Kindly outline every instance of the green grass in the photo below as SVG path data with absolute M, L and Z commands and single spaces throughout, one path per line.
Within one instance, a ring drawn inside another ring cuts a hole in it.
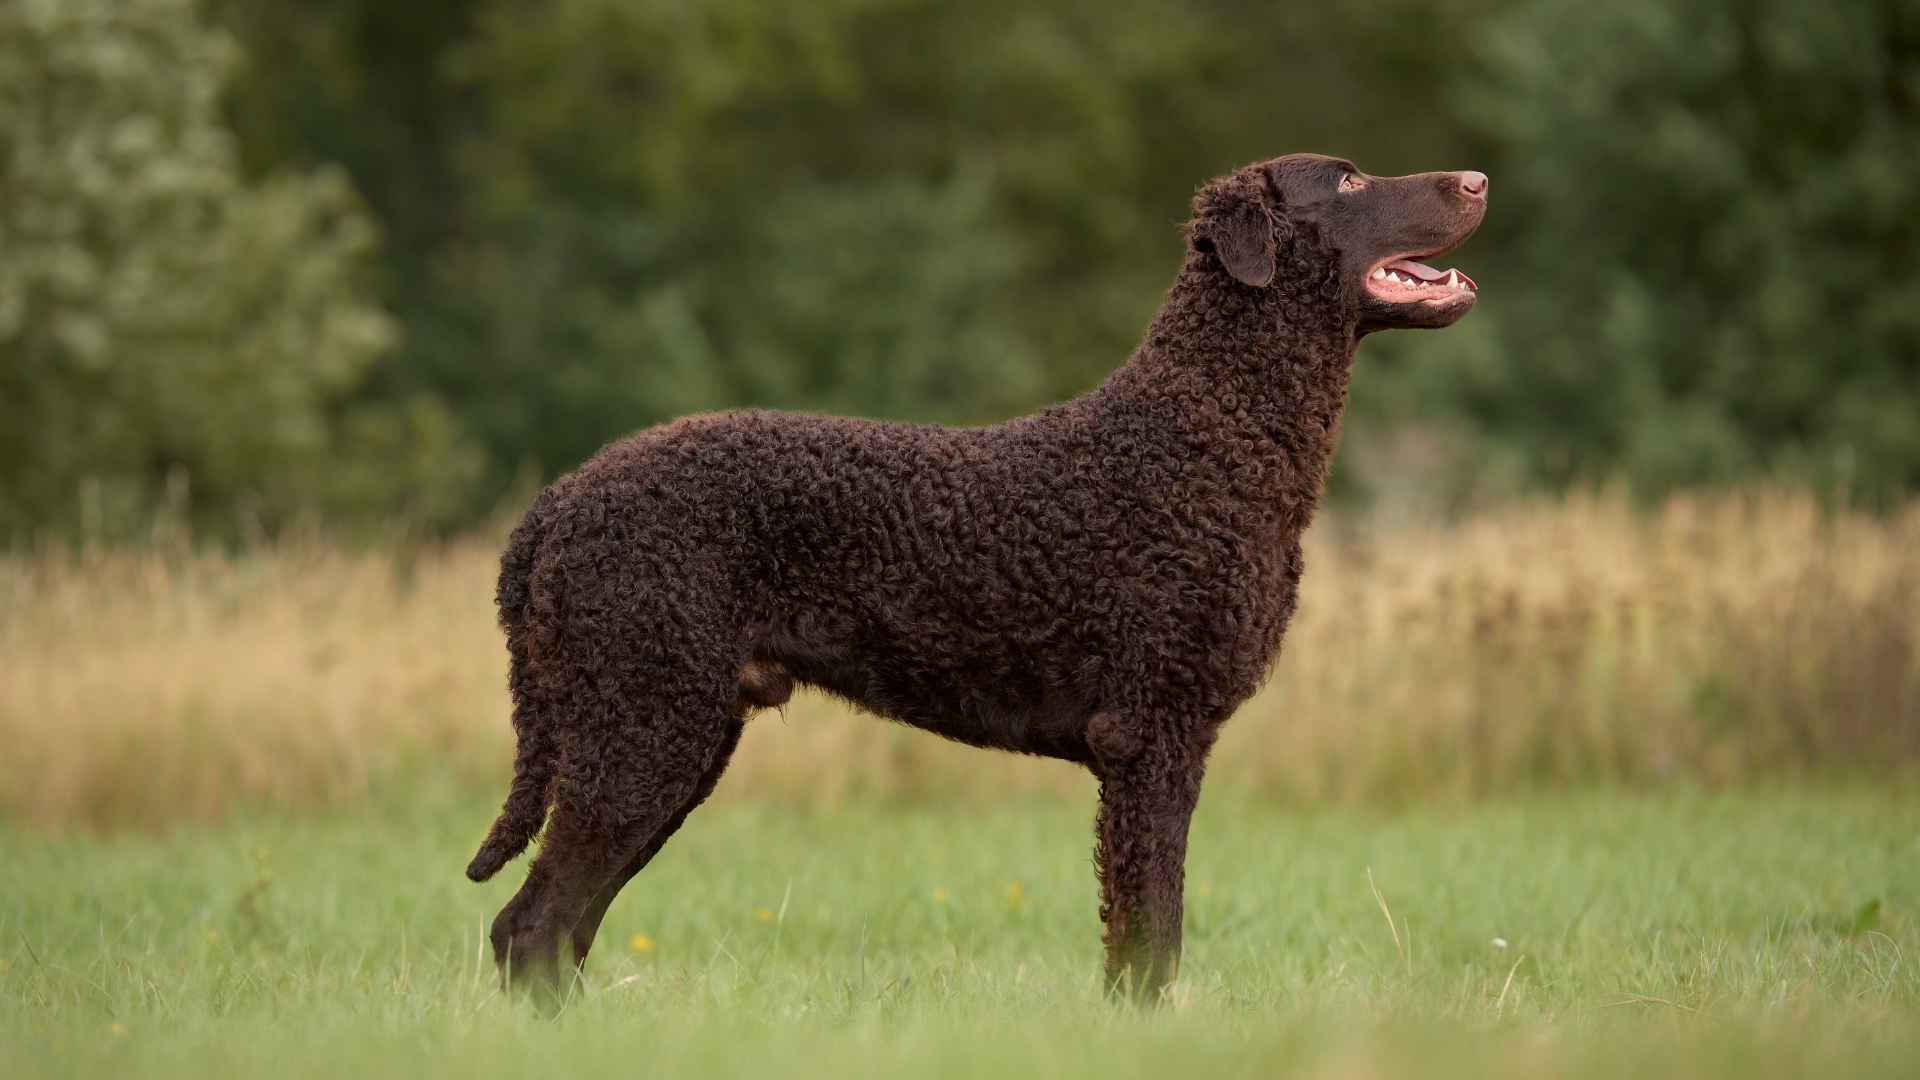
M 1216 792 L 1196 822 L 1189 876 L 1187 955 L 1174 1005 L 1146 1014 L 1102 1000 L 1088 806 L 1050 799 L 991 812 L 863 806 L 807 814 L 737 803 L 703 810 L 612 910 L 589 968 L 588 990 L 555 1020 L 500 999 L 481 946 L 487 921 L 518 884 L 518 864 L 485 888 L 468 885 L 459 873 L 492 807 L 465 798 L 419 791 L 354 817 L 240 823 L 158 839 L 58 837 L 0 830 L 0 1075 L 758 1075 L 1073 1076 L 1148 1075 L 1916 1075 L 1920 1052 L 1920 797 L 1860 789 L 1836 792 L 1576 796 L 1382 817 L 1343 811 L 1296 815 Z

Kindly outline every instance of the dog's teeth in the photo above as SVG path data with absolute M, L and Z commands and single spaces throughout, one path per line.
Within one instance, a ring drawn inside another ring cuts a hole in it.
M 1373 272 L 1371 276 L 1373 279 L 1378 280 L 1384 279 L 1388 276 L 1384 268 L 1376 268 Z
M 1455 288 L 1459 288 L 1459 282 L 1457 272 L 1450 269 L 1445 283 L 1450 287 Z
M 1389 280 L 1397 283 L 1402 281 L 1400 275 L 1396 272 L 1389 272 L 1387 276 Z

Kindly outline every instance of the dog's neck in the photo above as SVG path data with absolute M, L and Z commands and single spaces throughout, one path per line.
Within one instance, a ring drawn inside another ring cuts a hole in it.
M 1283 252 L 1282 273 L 1267 287 L 1249 287 L 1232 280 L 1210 255 L 1192 252 L 1136 354 L 1088 400 L 1107 422 L 1146 426 L 1173 455 L 1214 460 L 1237 501 L 1274 511 L 1283 530 L 1304 529 L 1321 496 L 1347 398 L 1352 361 L 1358 340 L 1356 317 L 1344 300 L 1336 271 L 1302 273 L 1301 265 L 1324 265 L 1318 260 L 1294 262 L 1291 272 Z

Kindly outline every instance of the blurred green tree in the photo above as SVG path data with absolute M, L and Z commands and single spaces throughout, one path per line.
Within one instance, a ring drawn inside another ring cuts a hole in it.
M 1171 274 L 1188 193 L 1212 172 L 1290 148 L 1317 147 L 1410 167 L 1445 149 L 1446 129 L 1397 133 L 1376 121 L 1402 112 L 1405 83 L 1429 82 L 1442 56 L 1414 45 L 1450 40 L 1456 21 L 1411 6 L 1392 19 L 1224 0 L 1200 3 L 834 0 L 801 6 L 757 0 L 556 0 L 536 19 L 498 0 L 439 0 L 402 9 L 370 0 L 260 1 L 219 6 L 259 59 L 238 82 L 230 106 L 256 165 L 341 160 L 404 249 L 387 258 L 382 293 L 409 331 L 393 378 L 444 398 L 487 449 L 493 465 L 483 504 L 528 463 L 544 475 L 579 461 L 607 439 L 689 410 L 756 404 L 964 422 L 997 418 L 1084 389 L 1126 356 Z M 1342 36 L 1363 44 L 1341 55 L 1313 43 Z M 1394 78 L 1352 78 L 1394 65 Z
M 1626 475 L 1645 491 L 1773 474 L 1875 500 L 1920 487 L 1920 302 L 1905 265 L 1919 238 L 1916 0 L 1878 0 L 1817 10 L 1780 0 L 1592 5 L 1566 0 L 1295 6 L 1239 0 L 1026 2 L 555 0 L 533 13 L 502 0 L 203 0 L 245 49 L 241 67 L 185 1 L 86 2 L 9 7 L 7 139 L 30 150 L 9 168 L 7 354 L 7 528 L 55 506 L 74 519 L 83 489 L 132 520 L 182 475 L 203 514 L 256 505 L 284 518 L 294 492 L 323 512 L 472 521 L 516 483 L 572 466 L 608 439 L 687 411 L 758 404 L 956 422 L 990 420 L 1083 390 L 1125 357 L 1169 280 L 1188 193 L 1233 164 L 1299 148 L 1349 155 L 1378 173 L 1475 166 L 1494 175 L 1496 211 L 1460 259 L 1487 286 L 1480 312 L 1448 334 L 1387 336 L 1365 351 L 1340 479 L 1416 503 Z M 150 115 L 156 159 L 204 163 L 165 195 L 77 181 L 75 153 Z M 170 290 L 164 303 L 93 285 L 54 224 L 80 212 L 119 222 L 123 260 Z M 167 65 L 171 80 L 79 57 L 117 33 L 109 58 L 199 43 L 207 57 Z M 83 357 L 92 324 L 113 326 L 111 366 Z M 34 128 L 42 99 L 73 117 Z M 301 310 L 303 333 L 259 330 Z M 207 104 L 221 86 L 230 141 Z M 379 251 L 354 190 L 381 226 Z
M 1811 5 L 1788 0 L 1700 0 L 1696 2 L 1533 0 L 1479 38 L 1479 63 L 1453 84 L 1452 111 L 1484 144 L 1496 205 L 1484 238 L 1497 254 L 1475 268 L 1487 290 L 1476 334 L 1446 342 L 1440 361 L 1412 374 L 1422 389 L 1408 397 L 1466 417 L 1515 471 L 1551 485 L 1623 474 L 1645 493 L 1762 475 L 1810 483 L 1871 503 L 1920 487 L 1920 291 L 1912 267 L 1920 246 L 1920 5 L 1908 0 Z
M 355 399 L 397 329 L 355 284 L 374 248 L 375 228 L 338 169 L 243 182 L 218 108 L 222 83 L 235 57 L 228 37 L 199 23 L 190 0 L 13 0 L 0 7 L 0 270 L 0 538 L 65 533 L 124 538 L 162 517 L 216 533 L 277 528 L 304 513 L 433 521 L 451 511 L 473 471 L 450 417 L 428 398 Z

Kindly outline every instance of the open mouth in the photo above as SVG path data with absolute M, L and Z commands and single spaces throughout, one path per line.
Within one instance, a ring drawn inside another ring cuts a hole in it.
M 1371 295 L 1385 302 L 1398 304 L 1419 302 L 1444 303 L 1472 297 L 1477 291 L 1477 285 L 1471 278 L 1455 269 L 1440 270 L 1408 257 L 1387 261 L 1375 267 L 1368 275 L 1367 288 Z

